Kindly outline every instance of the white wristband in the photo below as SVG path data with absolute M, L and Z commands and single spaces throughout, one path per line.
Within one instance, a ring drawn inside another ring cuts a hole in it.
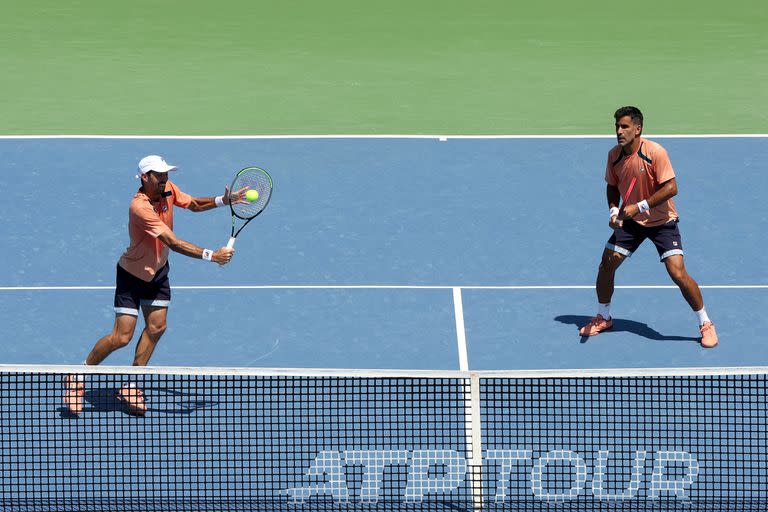
M 637 203 L 637 204 L 639 211 L 639 213 L 643 213 L 647 212 L 650 208 L 648 204 L 647 200 L 643 200 Z
M 212 257 L 213 251 L 212 251 L 208 249 L 203 249 L 202 255 L 202 259 L 208 261 L 212 261 Z
M 619 215 L 620 211 L 618 207 L 611 207 L 609 211 L 610 216 L 611 218 L 616 217 Z
M 216 196 L 215 199 L 215 205 L 218 207 L 224 206 L 223 197 L 224 196 Z

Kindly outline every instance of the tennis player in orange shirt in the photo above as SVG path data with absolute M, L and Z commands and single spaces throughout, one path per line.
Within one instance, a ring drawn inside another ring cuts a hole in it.
M 589 323 L 580 329 L 581 336 L 593 336 L 611 328 L 613 323 L 610 313 L 610 304 L 614 289 L 615 272 L 625 259 L 631 256 L 645 239 L 650 239 L 656 247 L 660 258 L 669 274 L 698 318 L 702 346 L 709 348 L 716 346 L 719 340 L 714 326 L 706 312 L 700 288 L 694 279 L 687 273 L 684 263 L 682 241 L 678 226 L 679 218 L 673 198 L 678 192 L 674 171 L 666 151 L 661 145 L 642 137 L 643 115 L 637 107 L 627 106 L 618 109 L 614 115 L 618 145 L 609 151 L 605 177 L 607 184 L 606 192 L 610 213 L 609 225 L 614 231 L 604 249 L 597 276 L 596 289 L 598 301 L 598 313 Z M 624 207 L 619 208 L 619 203 L 622 198 Z
M 97 342 L 85 360 L 86 365 L 98 365 L 112 352 L 129 344 L 133 337 L 140 308 L 146 324 L 141 334 L 136 348 L 133 365 L 142 366 L 147 364 L 158 342 L 166 329 L 167 313 L 171 298 L 168 257 L 170 250 L 192 257 L 224 265 L 231 260 L 234 250 L 225 246 L 213 252 L 176 237 L 173 231 L 173 210 L 175 205 L 198 213 L 228 204 L 231 200 L 242 200 L 242 191 L 231 195 L 227 187 L 223 196 L 213 197 L 191 197 L 168 179 L 169 172 L 176 171 L 178 167 L 167 164 L 161 156 L 149 155 L 138 163 L 141 186 L 130 203 L 128 230 L 131 244 L 119 259 L 116 270 L 116 286 L 114 302 L 115 322 L 112 331 Z M 82 409 L 84 389 L 83 377 L 79 375 L 67 375 L 64 380 L 65 393 L 63 402 L 71 414 L 79 414 Z M 117 392 L 117 398 L 124 403 L 129 413 L 140 415 L 146 411 L 142 390 L 135 387 L 125 386 Z

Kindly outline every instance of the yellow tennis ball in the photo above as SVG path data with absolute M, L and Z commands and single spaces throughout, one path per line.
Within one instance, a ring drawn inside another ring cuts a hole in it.
M 248 191 L 247 189 L 245 196 L 248 201 L 252 202 L 257 200 L 259 196 L 258 190 L 250 189 Z

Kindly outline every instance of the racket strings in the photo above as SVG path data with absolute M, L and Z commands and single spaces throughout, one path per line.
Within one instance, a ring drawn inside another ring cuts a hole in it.
M 269 175 L 263 170 L 254 168 L 255 169 L 246 169 L 240 172 L 232 183 L 231 190 L 233 193 L 242 189 L 251 190 L 256 190 L 258 193 L 258 198 L 253 201 L 245 200 L 231 204 L 234 215 L 243 219 L 249 219 L 254 217 L 260 213 L 266 206 L 270 199 L 272 188 L 272 181 Z

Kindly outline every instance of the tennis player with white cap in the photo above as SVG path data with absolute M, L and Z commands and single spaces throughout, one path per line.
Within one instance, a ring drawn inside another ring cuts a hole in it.
M 193 197 L 181 191 L 169 178 L 169 172 L 178 170 L 176 166 L 168 164 L 160 155 L 149 155 L 140 160 L 138 167 L 141 185 L 130 204 L 128 230 L 131 243 L 117 263 L 114 307 L 116 316 L 112 331 L 97 342 L 85 360 L 85 365 L 98 365 L 112 352 L 129 344 L 133 336 L 140 308 L 146 324 L 137 343 L 133 365 L 142 366 L 147 364 L 155 347 L 166 328 L 167 313 L 171 298 L 168 257 L 169 249 L 184 255 L 224 265 L 231 260 L 234 250 L 226 247 L 214 251 L 200 247 L 177 237 L 173 231 L 173 210 L 175 206 L 198 212 L 229 204 L 231 196 L 233 200 L 243 199 L 226 189 L 221 197 Z M 82 376 L 69 374 L 64 380 L 64 404 L 71 414 L 80 414 L 83 405 L 84 383 Z M 143 415 L 146 410 L 142 391 L 127 384 L 117 392 L 117 397 L 125 406 L 129 413 Z

